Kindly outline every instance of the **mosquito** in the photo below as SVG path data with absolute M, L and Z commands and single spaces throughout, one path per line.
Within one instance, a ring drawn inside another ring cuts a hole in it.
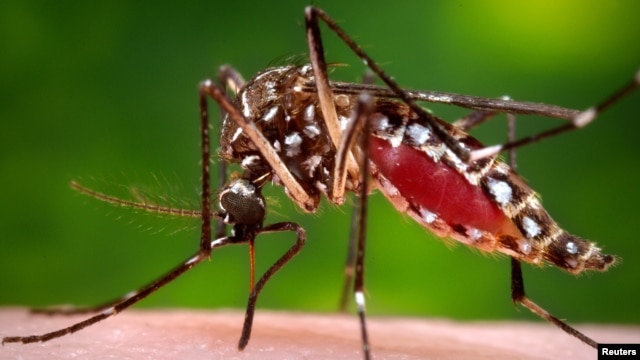
M 218 81 L 204 80 L 199 87 L 200 108 L 202 193 L 200 210 L 187 210 L 129 201 L 109 196 L 72 181 L 72 188 L 103 201 L 152 212 L 199 218 L 202 222 L 199 251 L 155 281 L 117 300 L 90 309 L 44 310 L 50 313 L 96 312 L 94 316 L 65 328 L 40 335 L 4 337 L 2 343 L 30 343 L 46 341 L 73 333 L 116 314 L 141 300 L 209 257 L 213 250 L 233 244 L 248 244 L 250 254 L 250 288 L 244 324 L 238 346 L 242 351 L 249 343 L 257 299 L 268 281 L 301 251 L 306 241 L 306 231 L 293 221 L 265 225 L 266 205 L 261 189 L 269 182 L 282 186 L 290 199 L 305 212 L 316 212 L 322 197 L 337 205 L 342 205 L 348 192 L 357 194 L 354 222 L 355 231 L 349 241 L 345 283 L 352 289 L 360 323 L 363 355 L 368 360 L 372 355 L 366 326 L 364 286 L 367 198 L 374 189 L 380 191 L 395 207 L 438 236 L 451 238 L 484 251 L 504 253 L 511 257 L 511 299 L 593 348 L 597 342 L 546 311 L 526 295 L 521 269 L 521 261 L 539 265 L 550 264 L 575 274 L 590 270 L 605 271 L 616 261 L 615 257 L 605 253 L 593 243 L 570 234 L 558 226 L 542 206 L 536 194 L 514 170 L 515 162 L 505 163 L 498 155 L 503 152 L 588 125 L 606 108 L 635 89 L 640 82 L 640 71 L 630 82 L 600 104 L 583 111 L 543 104 L 477 97 L 448 93 L 404 90 L 321 9 L 311 6 L 305 9 L 306 34 L 310 64 L 281 66 L 267 69 L 247 81 L 231 67 L 222 66 Z M 566 120 L 565 124 L 519 140 L 511 132 L 507 143 L 487 147 L 465 132 L 500 113 L 539 115 Z M 386 86 L 329 81 L 319 24 L 323 21 L 368 67 Z M 296 241 L 256 282 L 254 273 L 254 242 L 266 232 L 296 232 Z M 209 97 L 219 105 L 223 116 L 219 155 L 224 161 L 220 167 L 220 189 L 215 196 L 220 208 L 214 211 L 211 200 Z M 474 110 L 471 114 L 451 124 L 439 119 L 416 103 L 424 101 L 456 105 Z M 226 163 L 240 164 L 241 172 L 228 179 Z M 235 93 L 235 98 L 229 98 L 228 91 Z

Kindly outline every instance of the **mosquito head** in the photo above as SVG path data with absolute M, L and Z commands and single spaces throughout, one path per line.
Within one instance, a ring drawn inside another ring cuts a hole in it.
M 552 242 L 545 251 L 545 259 L 550 262 L 572 273 L 576 274 L 586 270 L 593 270 L 604 271 L 615 262 L 615 256 L 604 254 L 594 243 L 581 239 L 563 231 L 556 241 Z
M 227 185 L 219 194 L 219 201 L 222 212 L 225 214 L 224 219 L 226 223 L 232 224 L 261 225 L 264 221 L 266 209 L 264 199 L 259 188 L 254 186 L 251 182 L 243 179 L 236 179 Z

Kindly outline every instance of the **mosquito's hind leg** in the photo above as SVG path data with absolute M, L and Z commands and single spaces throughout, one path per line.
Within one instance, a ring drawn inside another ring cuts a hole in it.
M 559 327 L 568 334 L 577 338 L 589 346 L 596 348 L 598 344 L 590 338 L 551 314 L 543 308 L 539 306 L 528 297 L 525 292 L 521 263 L 518 259 L 511 257 L 510 265 L 511 277 L 511 297 L 514 304 L 520 304 L 528 309 L 535 314 Z M 516 138 L 516 127 L 515 116 L 511 114 L 507 114 L 508 122 L 508 141 L 511 142 Z M 515 170 L 516 166 L 516 148 L 510 148 L 508 152 L 509 165 Z
M 513 139 L 503 144 L 495 145 L 472 151 L 470 155 L 470 161 L 477 160 L 486 157 L 494 156 L 501 152 L 519 147 L 567 132 L 579 129 L 589 124 L 597 118 L 602 112 L 621 99 L 633 92 L 640 84 L 640 70 L 638 70 L 631 81 L 630 81 L 602 102 L 579 113 L 566 124 L 517 140 Z

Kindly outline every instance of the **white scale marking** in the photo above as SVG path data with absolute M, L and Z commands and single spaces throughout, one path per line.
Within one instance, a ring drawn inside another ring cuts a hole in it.
M 578 128 L 584 127 L 585 126 L 594 120 L 597 115 L 597 113 L 596 109 L 592 107 L 582 112 L 575 117 L 572 122 Z
M 286 156 L 291 157 L 301 154 L 300 144 L 301 145 L 303 140 L 299 133 L 295 132 L 285 136 L 284 143 L 286 147 Z
M 430 137 L 431 133 L 430 129 L 417 123 L 412 123 L 407 127 L 406 131 L 406 135 L 418 145 L 422 145 L 427 142 Z
M 317 137 L 321 132 L 317 125 L 316 124 L 312 124 L 307 126 L 303 129 L 304 134 L 308 136 L 309 138 L 313 139 Z
M 252 115 L 250 105 L 249 107 L 249 102 L 247 98 L 247 91 L 243 92 L 242 96 L 243 114 L 245 118 L 250 119 Z
M 444 144 L 439 144 L 437 145 L 431 146 L 424 148 L 424 149 L 429 157 L 430 156 L 435 162 L 439 162 L 442 157 L 448 149 L 447 148 Z
M 577 254 L 578 250 L 578 249 L 577 245 L 573 242 L 567 242 L 566 247 L 566 249 L 568 253 L 573 255 Z
M 525 231 L 527 238 L 533 238 L 537 236 L 541 233 L 541 229 L 539 225 L 539 224 L 529 217 L 525 216 L 522 220 L 522 225 Z
M 496 201 L 503 206 L 508 204 L 512 198 L 512 190 L 509 184 L 503 181 L 497 180 L 492 178 L 488 178 L 487 182 L 489 187 L 490 192 L 492 193 Z
M 262 118 L 265 122 L 269 122 L 274 118 L 278 111 L 278 106 L 273 106 L 266 112 Z
M 109 316 L 115 314 L 116 312 L 115 308 L 112 306 L 102 311 L 102 314 Z
M 320 165 L 323 156 L 315 155 L 309 158 L 302 163 L 304 166 L 308 167 L 308 173 L 309 177 L 313 177 L 313 174 L 318 166 Z
M 365 299 L 364 295 L 362 291 L 356 291 L 354 295 L 355 297 L 355 301 L 359 311 L 362 312 L 365 310 Z
M 312 103 L 311 105 L 309 105 L 305 108 L 303 116 L 303 119 L 308 122 L 313 121 L 315 118 L 315 107 Z
M 231 142 L 235 142 L 239 137 L 242 133 L 243 131 L 241 127 L 238 127 L 236 131 L 235 132 L 232 137 Z
M 394 148 L 400 146 L 402 142 L 404 136 L 405 128 L 404 126 L 400 126 L 395 130 L 391 136 L 387 138 L 387 139 Z
M 437 215 L 435 213 L 431 212 L 428 210 L 423 208 L 419 208 L 419 212 L 421 217 L 426 223 L 430 224 L 432 223 L 437 219 Z
M 528 240 L 521 238 L 517 240 L 518 246 L 521 253 L 527 255 L 531 252 L 532 248 L 532 247 L 531 243 Z
M 479 240 L 482 236 L 482 231 L 479 230 L 475 228 L 468 228 L 466 231 L 467 236 L 471 239 L 475 241 Z
M 245 168 L 251 167 L 251 166 L 256 164 L 259 160 L 259 156 L 257 155 L 249 155 L 251 156 L 247 156 L 242 160 L 241 165 L 244 169 Z
M 189 266 L 197 262 L 198 260 L 199 262 L 200 256 L 196 256 L 194 257 L 193 257 L 187 261 L 186 260 L 185 265 Z
M 316 181 L 314 185 L 315 185 L 316 188 L 322 192 L 322 193 L 327 194 L 327 186 L 319 181 Z

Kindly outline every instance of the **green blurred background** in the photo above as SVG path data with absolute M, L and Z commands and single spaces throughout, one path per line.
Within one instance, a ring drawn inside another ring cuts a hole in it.
M 119 296 L 154 279 L 198 250 L 198 221 L 158 218 L 108 206 L 71 191 L 69 181 L 75 179 L 117 195 L 131 185 L 172 199 L 169 204 L 197 204 L 199 176 L 197 84 L 228 62 L 248 77 L 284 57 L 306 52 L 303 19 L 305 1 L 197 3 L 143 5 L 117 1 L 73 2 L 2 1 L 0 11 L 0 305 L 94 304 Z M 507 94 L 514 98 L 584 109 L 629 80 L 640 64 L 640 2 L 630 1 L 551 1 L 537 2 L 487 1 L 404 2 L 370 1 L 365 4 L 316 1 L 405 87 L 494 97 Z M 525 283 L 532 298 L 560 317 L 576 322 L 639 323 L 640 245 L 638 239 L 640 94 L 632 94 L 587 128 L 519 150 L 519 171 L 542 196 L 548 212 L 569 231 L 597 242 L 624 260 L 606 273 L 575 277 L 551 267 L 524 266 Z M 509 297 L 509 261 L 505 256 L 482 255 L 463 246 L 449 246 L 394 210 L 380 194 L 371 199 L 367 262 L 368 308 L 371 314 L 441 317 L 460 319 L 534 319 L 526 310 L 515 311 Z M 265 288 L 259 308 L 333 312 L 339 300 L 351 208 L 324 204 L 318 214 L 308 215 L 294 209 L 279 187 L 268 191 L 271 198 L 270 221 L 296 220 L 308 230 L 308 246 Z M 139 307 L 244 308 L 248 288 L 247 249 L 236 247 L 214 252 L 211 262 L 203 264 L 141 303 Z M 328 60 L 352 65 L 333 72 L 336 79 L 357 81 L 364 67 L 334 36 L 324 31 Z M 257 241 L 259 268 L 264 269 L 293 243 L 292 235 L 269 235 Z M 505 139 L 505 121 L 501 118 L 473 132 L 488 144 Z M 551 119 L 520 118 L 519 134 L 529 134 L 559 123 Z M 434 105 L 435 113 L 452 120 L 467 111 Z

